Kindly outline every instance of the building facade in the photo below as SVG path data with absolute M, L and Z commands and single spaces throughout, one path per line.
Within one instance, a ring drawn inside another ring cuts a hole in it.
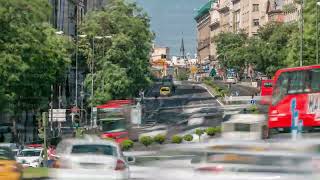
M 284 22 L 288 23 L 298 21 L 299 19 L 301 6 L 294 1 L 296 0 L 282 0 L 284 1 L 283 4 L 284 18 Z
M 210 56 L 210 52 L 211 36 L 210 38 L 211 30 L 211 26 L 210 28 L 211 21 L 211 17 L 210 12 L 212 4 L 216 1 L 210 0 L 203 6 L 199 9 L 195 18 L 195 19 L 197 23 L 197 50 L 198 60 L 200 64 L 206 63 L 210 61 L 211 57 Z

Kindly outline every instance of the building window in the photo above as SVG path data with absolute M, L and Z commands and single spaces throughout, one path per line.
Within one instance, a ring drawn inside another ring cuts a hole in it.
M 259 4 L 253 4 L 253 12 L 255 12 L 259 11 Z
M 253 25 L 255 26 L 259 26 L 259 19 L 253 19 Z

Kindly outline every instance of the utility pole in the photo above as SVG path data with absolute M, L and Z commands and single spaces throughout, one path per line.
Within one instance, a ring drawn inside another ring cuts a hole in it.
M 317 0 L 316 5 L 316 64 L 319 64 L 319 19 L 318 21 L 319 15 L 319 9 L 318 5 L 319 7 L 319 3 Z
M 48 158 L 47 153 L 47 131 L 46 133 L 47 129 L 47 121 L 48 121 L 47 117 L 47 113 L 45 112 L 43 112 L 42 115 L 42 120 L 44 137 L 43 136 L 44 141 L 44 145 L 43 149 L 44 147 L 43 153 L 44 151 L 44 167 L 47 167 L 47 162 Z
M 50 117 L 51 115 L 50 120 L 51 131 L 53 135 L 53 85 L 51 85 L 51 95 L 50 110 Z
M 303 10 L 304 12 L 304 0 L 301 0 L 301 9 L 300 14 L 301 12 L 300 16 L 301 18 L 300 22 L 301 21 L 300 33 L 301 37 L 300 42 L 300 66 L 303 66 L 303 48 L 304 44 L 303 40 L 304 36 L 303 34 L 304 30 L 304 17 L 303 12 L 304 14 Z
M 93 52 L 91 66 L 91 77 L 92 75 L 91 80 L 91 100 L 93 100 L 94 94 L 94 66 L 95 50 L 95 40 L 94 42 L 95 37 L 94 36 L 92 40 L 92 44 L 93 48 L 92 46 Z M 91 122 L 91 127 L 95 126 L 94 125 L 93 120 L 93 104 L 90 106 L 92 106 L 91 109 L 91 118 L 90 116 Z
M 78 107 L 78 51 L 79 47 L 78 42 L 79 38 L 78 40 L 78 24 L 79 16 L 78 18 L 79 12 L 78 13 L 79 9 L 79 0 L 76 0 L 76 16 L 75 14 L 76 18 L 75 30 L 76 42 L 76 57 L 75 78 L 76 79 L 75 86 L 75 106 Z

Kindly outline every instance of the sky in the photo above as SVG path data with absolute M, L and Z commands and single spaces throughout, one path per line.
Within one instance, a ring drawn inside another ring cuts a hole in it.
M 196 13 L 196 9 L 198 9 L 209 0 L 135 0 L 148 14 L 151 18 L 151 28 L 156 34 L 155 42 L 156 46 L 160 46 L 169 47 L 171 56 L 179 56 L 180 54 L 181 40 L 184 39 L 185 51 L 191 55 L 194 55 L 196 52 L 196 23 L 194 17 Z

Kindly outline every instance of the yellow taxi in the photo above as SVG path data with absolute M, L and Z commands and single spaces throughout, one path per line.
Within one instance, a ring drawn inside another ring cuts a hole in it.
M 4 147 L 0 147 L 0 179 L 7 180 L 21 180 L 22 178 L 22 167 L 16 160 L 13 153 L 10 148 Z
M 171 95 L 171 91 L 169 87 L 161 87 L 160 90 L 160 95 L 163 96 L 170 96 Z

